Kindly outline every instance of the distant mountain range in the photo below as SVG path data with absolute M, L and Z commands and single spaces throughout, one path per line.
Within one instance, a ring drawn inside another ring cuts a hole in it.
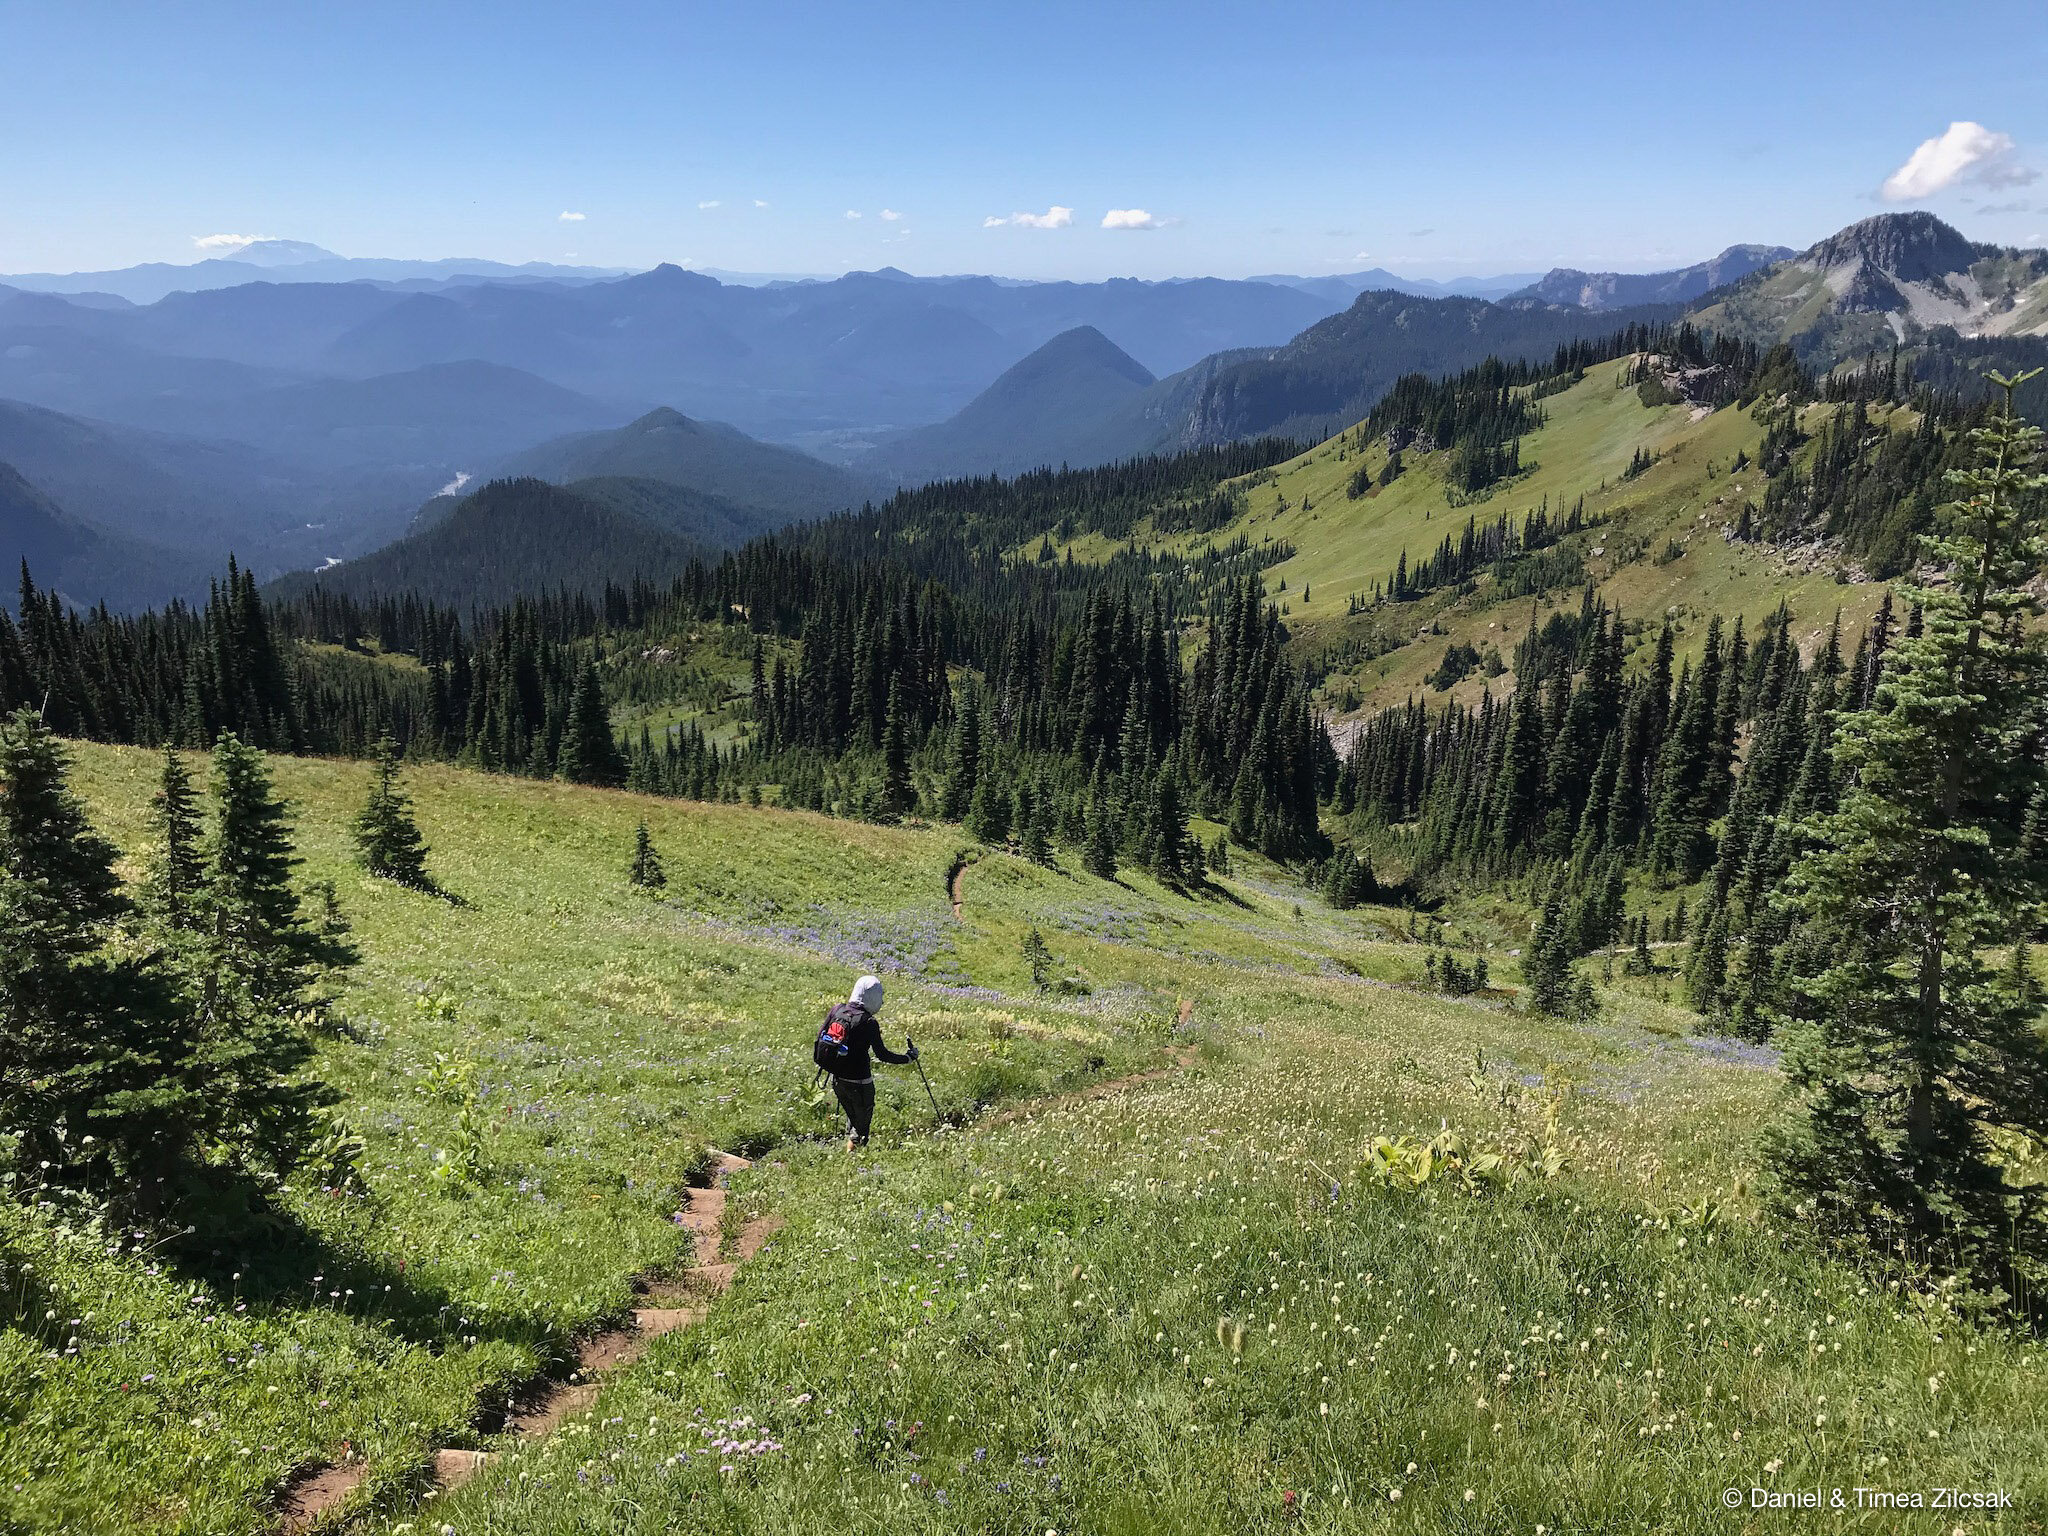
M 316 487 L 280 462 L 244 444 L 191 439 L 87 420 L 9 401 L 0 401 L 0 463 L 10 464 L 68 514 L 111 533 L 188 548 L 226 550 L 229 541 L 254 542 L 275 534 L 292 521 L 304 519 Z
M 1562 342 L 1609 332 L 1633 320 L 1655 322 L 1678 315 L 1675 304 L 1614 311 L 1492 303 L 1472 298 L 1428 299 L 1382 289 L 1360 294 L 1349 308 L 1313 325 L 1282 347 L 1216 353 L 1194 367 L 1146 385 L 1107 369 L 1089 349 L 1047 345 L 950 421 L 911 433 L 858 462 L 906 480 L 941 469 L 949 477 L 1061 463 L 1082 465 L 1267 435 L 1320 438 L 1358 419 L 1403 373 L 1452 373 L 1490 356 L 1547 357 Z M 1087 410 L 1068 411 L 1062 393 L 1087 402 Z M 1021 423 L 1013 434 L 1002 425 L 1007 414 Z
M 1923 352 L 1922 373 L 1968 387 L 1987 358 L 2017 367 L 2048 346 L 2048 253 L 1978 245 L 1929 214 L 1882 214 L 1800 252 L 1746 245 L 1674 272 L 1507 274 L 1494 298 L 1430 293 L 1378 269 L 1326 278 L 1029 284 L 983 277 L 916 278 L 897 269 L 745 286 L 671 266 L 622 277 L 587 270 L 475 272 L 399 280 L 295 281 L 341 257 L 285 241 L 244 248 L 235 283 L 146 302 L 0 286 L 0 457 L 21 479 L 0 536 L 61 566 L 80 600 L 143 601 L 193 590 L 194 572 L 234 551 L 260 576 L 357 559 L 397 539 L 435 533 L 478 483 L 504 477 L 546 480 L 600 510 L 612 549 L 711 548 L 925 479 L 1090 463 L 1266 434 L 1319 438 L 1358 419 L 1402 373 L 1450 373 L 1487 357 L 1545 358 L 1563 341 L 1678 318 L 1768 344 L 1783 340 L 1820 365 L 1898 344 Z M 115 552 L 138 545 L 163 555 L 122 564 Z
M 1041 463 L 1088 463 L 1269 434 L 1319 439 L 1359 419 L 1402 373 L 1449 374 L 1492 356 L 1539 361 L 1570 340 L 1680 318 L 1767 344 L 1787 340 L 1807 360 L 1825 365 L 1891 345 L 1936 342 L 1943 335 L 2008 339 L 2048 335 L 2048 253 L 1975 245 L 1930 214 L 1877 215 L 1803 251 L 1740 245 L 1693 267 L 1643 276 L 1556 271 L 1496 303 L 1468 298 L 1422 298 L 1387 289 L 1361 293 L 1345 310 L 1315 323 L 1282 347 L 1220 353 L 1148 387 L 1098 397 L 1099 412 L 1063 436 L 1034 428 L 1029 440 Z M 978 402 L 951 422 L 909 436 L 910 441 L 951 443 L 948 474 L 982 472 L 1007 452 Z M 1054 419 L 1042 379 L 1015 410 L 1034 423 Z M 2048 357 L 2048 343 L 2028 342 Z
M 1949 330 L 1959 337 L 2027 337 L 2048 334 L 2048 251 L 2016 249 L 1972 242 L 1929 212 L 1880 215 L 1854 224 L 1792 258 L 1755 272 L 1703 304 L 1696 313 L 1700 325 L 1772 342 L 1786 341 L 1810 363 L 1829 364 L 1897 342 L 1908 345 Z
M 1491 300 L 1503 298 L 1539 279 L 1537 273 L 1521 273 L 1440 280 L 1404 278 L 1379 267 L 1351 273 L 1314 277 L 1267 275 L 1249 280 L 1291 287 L 1343 304 L 1365 291 L 1391 291 L 1418 297 L 1473 297 Z
M 506 601 L 518 595 L 560 591 L 594 592 L 608 581 L 629 582 L 634 576 L 670 572 L 707 553 L 707 547 L 598 497 L 529 477 L 493 480 L 393 544 L 359 559 L 283 579 L 270 590 L 289 597 L 317 583 L 325 589 L 364 598 L 411 592 L 458 609 Z
M 313 283 L 368 282 L 395 285 L 441 285 L 465 281 L 586 283 L 620 275 L 624 269 L 570 266 L 536 262 L 520 264 L 461 258 L 428 261 L 380 258 L 347 258 L 303 241 L 263 240 L 240 247 L 231 254 L 187 264 L 150 263 L 119 269 L 65 274 L 37 273 L 0 277 L 0 283 L 26 291 L 111 297 L 136 305 L 150 305 L 171 294 L 229 288 L 254 282 Z
M 918 279 L 891 268 L 824 281 L 738 286 L 670 265 L 603 281 L 476 281 L 415 290 L 361 282 L 279 281 L 277 271 L 207 291 L 174 293 L 146 306 L 78 303 L 15 285 L 0 289 L 0 394 L 76 413 L 154 426 L 158 400 L 245 395 L 261 387 L 325 377 L 368 378 L 454 362 L 493 362 L 618 407 L 621 421 L 658 402 L 777 440 L 869 433 L 938 421 L 967 403 L 1008 367 L 1060 332 L 1091 324 L 1154 373 L 1175 372 L 1222 348 L 1277 345 L 1345 302 L 1270 283 L 1216 280 L 1019 284 L 981 277 Z
M 743 536 L 856 506 L 876 489 L 873 481 L 789 448 L 759 442 L 727 424 L 694 420 L 664 406 L 618 429 L 563 436 L 510 457 L 494 473 L 566 483 L 603 479 L 653 482 L 688 489 L 711 498 L 744 521 Z
M 1081 325 L 1054 338 L 1001 375 L 988 389 L 949 420 L 902 433 L 857 461 L 857 467 L 904 486 L 980 474 L 1012 475 L 1046 464 L 1095 462 L 1120 456 L 1121 409 L 1156 384 L 1154 375 L 1093 327 Z
M 207 573 L 201 561 L 191 554 L 111 533 L 74 517 L 10 464 L 0 461 L 0 545 L 18 565 L 25 560 L 39 585 L 84 608 L 104 603 L 118 611 L 159 601 L 168 592 L 202 592 Z
M 1690 266 L 1651 274 L 1593 273 L 1564 268 L 1553 269 L 1536 282 L 1505 295 L 1507 302 L 1526 301 L 1601 310 L 1639 305 L 1689 302 L 1763 267 L 1798 254 L 1788 247 L 1737 244 L 1708 260 Z

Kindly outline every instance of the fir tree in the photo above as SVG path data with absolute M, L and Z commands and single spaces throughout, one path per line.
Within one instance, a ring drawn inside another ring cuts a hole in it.
M 1654 957 L 1649 945 L 1647 915 L 1636 920 L 1634 947 L 1625 968 L 1626 974 L 1634 976 L 1648 976 L 1654 973 L 1655 967 Z
M 1002 775 L 990 767 L 985 767 L 979 778 L 964 826 L 966 831 L 978 840 L 993 845 L 1000 845 L 1006 842 L 1011 829 L 1013 800 Z
M 1153 796 L 1150 838 L 1153 871 L 1163 880 L 1173 884 L 1180 884 L 1186 877 L 1185 846 L 1188 840 L 1186 815 L 1178 775 L 1169 761 L 1159 772 Z
M 1042 992 L 1049 988 L 1054 977 L 1055 963 L 1054 958 L 1039 929 L 1034 926 L 1028 930 L 1022 945 L 1022 955 L 1029 967 L 1034 987 Z
M 1687 885 L 1701 877 L 1711 861 L 1714 847 L 1708 825 L 1716 795 L 1716 725 L 1722 676 L 1719 615 L 1710 620 L 1700 671 L 1687 674 L 1680 683 L 1677 719 L 1665 741 L 1659 772 L 1659 794 L 1652 821 L 1650 859 L 1652 870 Z
M 21 1138 L 19 1155 L 69 1181 L 164 1168 L 166 1155 L 180 1149 L 202 1110 L 188 1070 L 189 1038 L 178 1000 L 153 955 L 117 942 L 128 907 L 114 872 L 115 849 L 92 830 L 65 781 L 68 764 L 56 739 L 33 713 L 23 709 L 0 727 L 0 1131 Z
M 372 784 L 365 804 L 352 825 L 358 860 L 369 873 L 425 892 L 436 888 L 424 865 L 428 849 L 414 821 L 410 800 L 399 783 L 400 759 L 396 744 L 388 733 L 381 735 L 374 749 Z
M 1567 1015 L 1575 1010 L 1574 935 L 1561 895 L 1553 893 L 1540 911 L 1522 962 L 1523 978 L 1529 989 L 1529 1006 L 1537 1013 L 1555 1016 Z
M 631 884 L 642 889 L 657 890 L 664 888 L 667 882 L 661 859 L 653 843 L 647 823 L 643 819 L 636 826 L 634 851 L 629 870 L 629 880 Z
M 615 788 L 625 780 L 625 764 L 617 746 L 599 678 L 594 665 L 587 659 L 577 671 L 558 761 L 560 777 L 571 782 Z
M 1017 824 L 1023 855 L 1034 863 L 1050 867 L 1053 862 L 1051 831 L 1053 811 L 1043 785 L 1033 787 L 1030 781 L 1020 779 L 1017 796 Z
M 963 691 L 953 739 L 952 752 L 937 814 L 947 821 L 958 821 L 964 818 L 972 803 L 979 776 L 981 751 L 981 714 L 978 689 L 969 684 Z
M 171 931 L 189 931 L 197 925 L 196 903 L 203 877 L 201 846 L 202 827 L 197 797 L 190 774 L 176 750 L 166 746 L 157 789 L 150 802 L 148 823 L 153 842 L 143 889 L 144 905 L 158 924 Z
M 1725 905 L 1715 909 L 1694 949 L 1687 974 L 1688 998 L 1691 1006 L 1702 1015 L 1713 1017 L 1722 1011 L 1728 971 L 1729 917 Z
M 1115 812 L 1099 769 L 1089 792 L 1086 816 L 1086 838 L 1083 861 L 1088 872 L 1104 879 L 1113 880 L 1117 873 L 1118 853 Z
M 2002 1137 L 2039 1138 L 2048 1126 L 2048 1059 L 2034 1030 L 2037 1002 L 2030 984 L 1992 967 L 1990 951 L 2023 938 L 2039 921 L 2048 872 L 2023 844 L 2024 817 L 2044 781 L 2040 750 L 2048 659 L 2028 586 L 2044 566 L 2039 432 L 2012 413 L 2012 380 L 1993 378 L 2008 392 L 2004 410 L 1973 434 L 1977 465 L 1951 474 L 1961 498 L 1943 506 L 1923 550 L 1947 581 L 1902 590 L 1919 618 L 1918 631 L 1895 642 L 1868 707 L 1839 720 L 1834 754 L 1851 779 L 1834 813 L 1821 817 L 1792 873 L 1786 904 L 1803 923 L 1768 1011 L 1785 1042 L 1790 1104 L 1767 1144 L 1783 1195 L 1829 1230 L 1907 1245 L 1917 1256 L 1981 1272 L 1995 1286 L 1997 1263 L 2039 1274 L 2042 1185 L 2009 1177 Z
M 1508 706 L 1509 719 L 1495 779 L 1490 817 L 1494 848 L 1503 868 L 1508 867 L 1515 852 L 1532 840 L 1540 822 L 1540 794 L 1544 779 L 1542 727 L 1537 688 L 1532 682 L 1519 685 Z
M 210 1135 L 241 1150 L 243 1159 L 280 1173 L 297 1164 L 317 1133 L 316 1111 L 332 1097 L 321 1085 L 300 1076 L 313 1054 L 305 1023 L 320 1010 L 310 991 L 333 941 L 307 924 L 290 881 L 296 858 L 285 805 L 274 793 L 264 755 L 225 732 L 213 752 L 214 825 L 202 898 L 203 1023 L 198 1069 L 207 1085 Z
M 882 757 L 881 810 L 887 816 L 901 815 L 912 809 L 915 799 L 909 772 L 909 725 L 900 682 L 892 681 L 889 688 L 881 738 Z
M 297 863 L 285 805 L 275 796 L 263 754 L 226 732 L 213 753 L 214 832 L 209 844 L 203 910 L 209 950 L 208 1004 L 224 1003 L 228 994 L 239 994 L 251 1012 L 271 1013 L 297 1009 L 314 977 L 316 944 L 289 879 Z

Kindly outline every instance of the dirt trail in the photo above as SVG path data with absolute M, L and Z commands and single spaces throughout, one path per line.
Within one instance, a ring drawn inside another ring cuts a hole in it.
M 713 1300 L 730 1286 L 739 1266 L 754 1258 L 784 1225 L 783 1217 L 770 1213 L 748 1221 L 725 1254 L 722 1233 L 727 1197 L 723 1182 L 729 1173 L 752 1166 L 748 1160 L 710 1148 L 715 1163 L 708 1183 L 690 1188 L 678 1224 L 692 1235 L 693 1266 L 676 1276 L 635 1283 L 641 1300 L 628 1323 L 593 1335 L 579 1345 L 574 1369 L 564 1378 L 546 1377 L 516 1402 L 497 1429 L 523 1440 L 543 1438 L 594 1403 L 605 1378 L 637 1360 L 656 1338 L 703 1321 Z M 369 1462 L 356 1459 L 315 1467 L 298 1479 L 279 1502 L 279 1531 L 287 1536 L 308 1531 L 334 1515 L 371 1473 Z M 977 1126 L 1002 1126 L 1062 1104 L 1096 1099 L 1171 1077 L 1192 1067 L 1197 1057 L 1192 1045 L 1171 1045 L 1172 1064 L 1094 1084 L 980 1119 Z M 433 1453 L 432 1490 L 441 1493 L 461 1486 L 488 1464 L 493 1452 L 445 1447 Z M 1194 1003 L 1185 998 L 1178 1003 L 1177 1028 L 1186 1028 L 1193 1019 Z M 965 872 L 963 866 L 951 882 L 957 918 Z
M 1177 1043 L 1169 1047 L 1171 1064 L 1088 1085 L 1047 1099 L 1025 1103 L 973 1122 L 976 1127 L 998 1126 L 1015 1122 L 1049 1109 L 1072 1103 L 1090 1101 L 1168 1078 L 1191 1069 L 1197 1060 L 1197 1052 L 1192 1045 Z M 1186 1028 L 1192 1021 L 1194 1009 L 1193 1000 L 1182 999 L 1178 1007 L 1177 1028 Z
M 711 1301 L 730 1286 L 739 1266 L 756 1256 L 783 1224 L 781 1216 L 765 1215 L 746 1223 L 727 1255 L 721 1251 L 727 1174 L 751 1166 L 747 1160 L 713 1149 L 714 1165 L 709 1183 L 689 1190 L 678 1224 L 692 1235 L 694 1264 L 678 1276 L 635 1284 L 643 1305 L 634 1308 L 630 1322 L 593 1335 L 578 1346 L 574 1367 L 565 1378 L 546 1378 L 517 1400 L 498 1429 L 523 1440 L 545 1437 L 594 1402 L 605 1378 L 639 1358 L 657 1337 L 700 1323 L 708 1314 Z M 334 1513 L 371 1473 L 367 1461 L 349 1460 L 315 1469 L 296 1483 L 280 1504 L 280 1529 L 287 1534 L 307 1531 Z M 492 1453 L 480 1450 L 445 1448 L 434 1452 L 431 1477 L 436 1492 L 459 1487 L 487 1464 Z
M 949 891 L 954 921 L 964 921 L 963 914 L 965 886 L 967 865 L 963 862 L 954 870 L 949 885 Z

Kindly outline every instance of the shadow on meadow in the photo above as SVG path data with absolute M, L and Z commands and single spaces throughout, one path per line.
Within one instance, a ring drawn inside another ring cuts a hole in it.
M 561 1329 L 530 1316 L 488 1313 L 409 1272 L 406 1262 L 376 1251 L 374 1230 L 383 1218 L 376 1198 L 337 1192 L 331 1197 L 350 1206 L 327 1230 L 314 1226 L 247 1179 L 215 1182 L 185 1204 L 186 1229 L 159 1249 L 170 1269 L 257 1315 L 331 1311 L 438 1354 L 451 1347 L 489 1340 L 527 1349 L 544 1359 L 567 1348 L 570 1340 Z

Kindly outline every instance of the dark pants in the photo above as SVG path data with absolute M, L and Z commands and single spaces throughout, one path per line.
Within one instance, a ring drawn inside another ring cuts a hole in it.
M 834 1094 L 848 1119 L 853 1139 L 864 1143 L 869 1137 L 876 1100 L 876 1089 L 873 1081 L 854 1082 L 834 1077 L 833 1082 Z

